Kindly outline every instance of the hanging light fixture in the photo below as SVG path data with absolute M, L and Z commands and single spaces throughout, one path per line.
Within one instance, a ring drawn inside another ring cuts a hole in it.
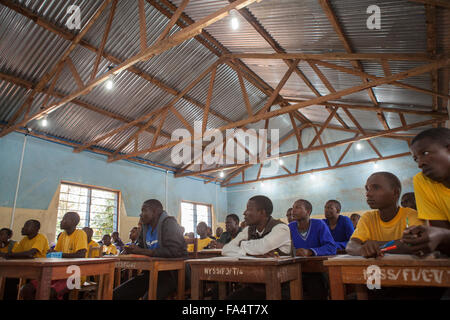
M 220 175 L 221 179 L 222 178 L 224 177 L 224 173 L 222 170 L 219 175 Z
M 237 30 L 239 27 L 239 22 L 238 17 L 237 19 L 238 14 L 237 10 L 234 9 L 230 11 L 231 23 L 231 27 L 233 30 Z
M 108 90 L 112 90 L 114 87 L 114 75 L 111 75 L 107 81 L 105 83 L 105 88 Z M 108 71 L 106 72 L 108 72 L 115 67 L 113 66 L 108 66 Z
M 48 125 L 48 116 L 46 113 L 42 118 L 40 123 L 42 127 L 47 127 Z

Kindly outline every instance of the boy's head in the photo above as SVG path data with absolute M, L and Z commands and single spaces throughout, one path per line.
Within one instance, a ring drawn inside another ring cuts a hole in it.
M 300 199 L 296 201 L 295 201 L 293 205 L 293 209 L 292 213 L 294 221 L 295 220 L 309 220 L 310 216 L 312 212 L 312 204 L 308 201 L 304 199 Z
M 143 224 L 147 225 L 148 224 L 152 224 L 156 222 L 160 215 L 163 211 L 163 207 L 160 201 L 159 201 L 155 199 L 151 199 L 144 202 L 141 209 L 141 214 L 140 216 Z
M 288 222 L 289 223 L 295 220 L 293 217 L 292 213 L 293 209 L 291 208 L 289 208 L 286 213 L 286 215 Z
M 29 220 L 27 221 L 26 221 L 21 231 L 21 234 L 24 236 L 28 236 L 30 239 L 37 235 L 40 229 L 40 222 L 36 220 Z
M 244 218 L 247 225 L 256 225 L 264 221 L 270 217 L 273 211 L 273 206 L 272 202 L 267 196 L 258 195 L 249 199 L 247 204 L 247 208 L 244 214 Z
M 0 228 L 0 242 L 6 243 L 7 242 L 12 238 L 13 232 L 11 229 L 6 228 L 2 228 L 1 230 Z
M 138 239 L 139 235 L 139 231 L 138 227 L 133 227 L 130 231 L 129 238 L 130 240 L 135 241 Z
M 366 192 L 366 197 L 368 205 L 373 209 L 381 209 L 395 205 L 397 205 L 401 192 L 401 183 L 399 179 L 393 174 L 389 172 L 376 172 L 369 177 L 367 181 L 365 186 Z
M 404 193 L 401 199 L 401 206 L 406 208 L 410 208 L 416 210 L 417 210 L 415 198 L 414 192 Z
M 203 238 L 207 236 L 207 231 L 208 227 L 205 222 L 201 222 L 197 224 L 197 226 L 196 230 L 198 235 Z
M 226 216 L 225 227 L 227 232 L 232 233 L 234 232 L 232 231 L 237 231 L 239 228 L 239 217 L 235 214 L 230 214 Z
M 353 224 L 354 228 L 355 230 L 356 228 L 356 227 L 359 221 L 360 217 L 360 215 L 356 213 L 355 213 L 351 215 L 350 218 Z
M 217 227 L 216 230 L 216 237 L 220 237 L 223 232 L 223 229 L 221 227 Z
M 109 234 L 105 234 L 102 238 L 102 241 L 105 246 L 109 246 L 111 243 L 111 236 Z
M 417 163 L 423 174 L 434 181 L 442 183 L 450 180 L 450 129 L 446 128 L 431 128 L 420 133 L 411 141 L 411 149 L 414 159 Z
M 93 233 L 93 229 L 89 227 L 84 227 L 82 230 L 86 233 L 88 241 L 88 244 L 92 239 Z
M 70 230 L 75 229 L 78 224 L 80 220 L 80 216 L 75 212 L 67 212 L 63 217 L 63 218 L 60 223 L 60 228 L 63 230 Z
M 115 242 L 119 240 L 120 239 L 119 234 L 117 231 L 115 233 L 114 231 L 111 235 L 112 241 Z
M 325 217 L 328 219 L 335 219 L 338 217 L 341 210 L 341 205 L 339 201 L 335 200 L 328 200 L 325 205 L 324 212 L 325 210 Z
M 212 228 L 208 226 L 207 229 L 207 234 L 208 236 L 212 236 Z
M 194 239 L 194 235 L 195 236 L 193 232 L 190 232 L 185 235 L 190 239 Z

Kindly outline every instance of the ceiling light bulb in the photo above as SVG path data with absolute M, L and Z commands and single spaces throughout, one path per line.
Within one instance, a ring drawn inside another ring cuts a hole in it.
M 279 162 L 280 165 L 283 165 L 284 163 L 282 159 L 280 159 Z
M 356 146 L 357 150 L 361 150 L 363 147 L 361 143 L 358 143 Z
M 48 122 L 47 115 L 44 115 L 44 116 L 41 121 L 41 125 L 44 127 L 47 127 L 48 126 Z
M 224 173 L 222 170 L 220 173 L 220 177 L 223 178 L 224 177 Z
M 113 89 L 114 85 L 114 82 L 110 79 L 106 81 L 105 85 L 106 89 L 110 90 Z
M 239 21 L 237 17 L 237 11 L 234 9 L 230 11 L 231 21 L 231 27 L 233 30 L 237 30 L 239 27 Z

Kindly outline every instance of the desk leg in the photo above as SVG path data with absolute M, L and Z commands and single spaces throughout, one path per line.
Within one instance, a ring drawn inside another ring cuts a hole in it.
M 177 299 L 180 300 L 184 300 L 185 288 L 185 267 L 183 264 L 183 268 L 179 269 L 178 272 L 178 290 Z
M 266 299 L 269 300 L 281 300 L 281 284 L 278 278 L 277 273 L 277 269 L 272 267 L 270 267 L 266 272 L 266 283 L 265 281 L 266 289 Z
M 302 278 L 301 264 L 298 263 L 296 272 L 297 274 L 297 279 L 291 281 L 290 284 L 290 296 L 291 300 L 302 300 L 303 297 Z
M 199 279 L 199 275 L 200 269 L 194 266 L 191 266 L 191 299 L 194 300 L 199 300 L 203 298 L 203 283 L 204 282 Z
M 158 275 L 158 266 L 156 265 L 149 270 L 149 279 L 148 296 L 148 300 L 157 300 L 157 295 Z
M 40 279 L 38 279 L 38 284 L 36 292 L 36 300 L 49 300 L 50 296 L 51 284 L 52 268 L 50 267 L 43 267 L 41 273 Z
M 341 267 L 337 266 L 329 266 L 329 278 L 331 295 L 331 299 L 334 300 L 344 300 L 345 298 L 345 288 L 344 284 L 342 280 Z
M 102 274 L 98 276 L 97 287 L 96 299 L 98 300 L 102 300 L 103 299 L 104 291 L 105 291 L 104 282 L 105 277 L 107 277 L 107 275 L 106 274 Z
M 112 300 L 113 296 L 114 275 L 115 268 L 115 264 L 111 262 L 109 270 L 110 271 L 106 274 L 102 276 L 104 276 L 103 287 L 103 295 L 102 299 L 105 300 Z
M 121 269 L 119 268 L 115 268 L 114 277 L 114 287 L 116 287 L 120 286 L 121 282 Z
M 4 298 L 5 282 L 6 284 L 6 277 L 0 277 L 0 300 L 3 300 Z

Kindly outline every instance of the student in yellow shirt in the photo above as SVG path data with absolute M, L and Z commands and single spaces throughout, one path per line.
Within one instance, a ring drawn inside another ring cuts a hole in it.
M 402 240 L 409 245 L 415 254 L 422 255 L 437 249 L 447 254 L 450 254 L 450 129 L 446 128 L 431 128 L 420 133 L 411 141 L 411 149 L 414 158 L 422 172 L 418 173 L 413 179 L 416 202 L 419 218 L 429 221 L 430 226 L 423 226 L 407 229 Z
M 118 253 L 117 247 L 113 244 L 111 242 L 111 237 L 109 234 L 105 234 L 102 239 L 103 245 L 103 255 L 117 255 Z
M 24 226 L 21 231 L 21 233 L 24 237 L 19 243 L 18 245 L 13 248 L 12 253 L 5 254 L 7 258 L 21 259 L 22 258 L 45 258 L 47 251 L 49 247 L 48 241 L 45 235 L 39 233 L 40 227 L 40 222 L 36 220 L 29 220 L 25 222 Z
M 11 240 L 13 233 L 11 229 L 6 228 L 2 228 L 1 230 L 0 228 L 0 257 L 5 256 L 7 253 L 11 253 L 14 247 L 18 245 L 19 244 L 15 241 Z
M 95 248 L 99 247 L 99 245 L 96 241 L 92 240 L 93 233 L 93 229 L 88 227 L 86 227 L 82 229 L 86 234 L 87 238 L 88 250 L 86 254 L 86 257 L 89 257 L 89 253 L 91 249 L 91 248 Z M 98 258 L 99 256 L 99 255 L 98 251 L 97 251 L 93 253 L 91 257 L 94 258 Z
M 208 235 L 208 227 L 205 222 L 200 222 L 197 226 L 197 234 L 198 234 L 200 238 L 198 239 L 197 246 L 197 251 L 200 251 L 207 247 L 212 240 Z
M 398 249 L 389 251 L 389 253 L 410 253 L 409 247 L 400 241 L 404 230 L 407 226 L 422 225 L 424 222 L 417 218 L 417 213 L 414 209 L 398 207 L 398 202 L 401 192 L 401 182 L 394 174 L 387 172 L 378 172 L 371 175 L 368 179 L 365 186 L 366 192 L 367 203 L 373 210 L 364 213 L 360 219 L 356 229 L 347 245 L 346 250 L 348 254 L 352 255 L 363 256 L 367 258 L 372 257 L 382 256 L 381 247 L 388 242 L 393 240 Z

